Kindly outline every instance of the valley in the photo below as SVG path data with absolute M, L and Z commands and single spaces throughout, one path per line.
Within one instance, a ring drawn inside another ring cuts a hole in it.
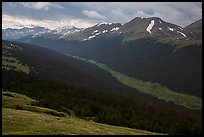
M 104 64 L 100 63 L 97 62 L 93 60 L 89 60 L 75 56 L 69 55 L 71 54 L 65 54 L 67 55 L 74 58 L 85 61 L 89 63 L 94 64 L 102 69 L 107 71 L 111 73 L 113 77 L 114 77 L 120 82 L 127 86 L 132 87 L 138 90 L 143 93 L 148 94 L 162 100 L 164 100 L 168 102 L 172 102 L 179 105 L 183 106 L 187 108 L 194 109 L 202 109 L 202 101 L 200 98 L 190 95 L 178 93 L 169 89 L 168 88 L 157 83 L 147 82 L 142 81 L 135 78 L 129 77 L 126 75 L 119 72 L 113 70 Z

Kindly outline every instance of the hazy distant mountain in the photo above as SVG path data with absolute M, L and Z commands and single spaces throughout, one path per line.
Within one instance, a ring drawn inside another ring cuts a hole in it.
M 71 34 L 73 34 L 79 32 L 83 30 L 83 28 L 77 28 L 73 26 L 62 26 L 64 27 L 59 27 L 53 30 L 48 31 L 37 35 L 33 34 L 35 35 L 31 35 L 24 38 L 25 39 L 27 39 L 29 41 L 28 39 L 35 39 L 40 38 L 49 39 L 58 40 L 62 39 L 67 36 Z
M 39 35 L 37 34 L 48 32 L 50 29 L 38 26 L 27 26 L 23 27 L 17 28 L 12 28 L 2 29 L 2 39 L 17 39 L 31 35 Z

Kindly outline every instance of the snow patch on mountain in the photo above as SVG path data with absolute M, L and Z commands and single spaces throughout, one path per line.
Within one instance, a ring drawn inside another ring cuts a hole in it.
M 66 35 L 72 33 L 78 32 L 82 30 L 78 28 L 76 28 L 73 26 L 63 26 L 65 27 L 61 27 L 57 28 L 50 33 L 59 34 Z
M 39 34 L 37 33 L 33 35 L 32 38 L 34 38 L 42 35 Z
M 174 29 L 169 27 L 167 27 L 168 30 L 173 31 L 174 31 Z
M 101 23 L 100 23 L 96 26 L 99 27 L 101 25 L 112 25 L 112 23 L 103 22 Z
M 161 20 L 159 18 L 159 23 L 162 24 Z
M 116 31 L 120 28 L 118 27 L 116 27 L 110 30 L 111 31 Z
M 32 38 L 39 37 L 44 33 L 48 33 L 52 30 L 46 30 L 39 32 L 32 35 Z
M 181 30 L 183 30 L 181 27 L 177 27 Z
M 108 30 L 103 30 L 102 33 L 104 33 L 108 32 Z
M 66 29 L 72 29 L 72 27 L 67 27 L 69 28 L 64 27 L 60 27 L 55 29 L 52 31 L 53 34 L 57 34 L 61 33 Z
M 151 22 L 146 29 L 150 34 L 151 32 L 151 31 L 154 25 L 154 20 L 151 20 Z
M 99 32 L 95 34 L 96 36 L 102 33 L 100 32 Z
M 95 35 L 91 36 L 89 36 L 88 39 L 91 39 L 97 36 Z
M 179 33 L 183 36 L 185 37 L 187 36 L 183 33 L 179 31 L 176 32 Z
M 59 37 L 60 39 L 66 36 L 64 35 L 63 35 Z
M 96 30 L 91 33 L 93 34 L 97 32 L 99 31 L 97 30 Z
M 79 32 L 83 30 L 83 28 L 77 28 L 73 26 L 63 26 L 65 27 L 60 27 L 55 29 L 51 31 L 50 30 L 50 34 L 55 34 L 62 35 L 58 38 L 63 38 L 68 35 L 74 33 Z
M 162 30 L 162 28 L 157 28 L 160 30 Z

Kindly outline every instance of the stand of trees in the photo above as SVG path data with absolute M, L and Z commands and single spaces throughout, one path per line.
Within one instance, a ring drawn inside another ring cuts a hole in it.
M 35 74 L 27 74 L 9 70 L 2 69 L 2 90 L 7 90 L 15 92 L 24 94 L 40 101 L 37 105 L 58 110 L 60 111 L 69 112 L 68 110 L 73 110 L 78 117 L 86 119 L 91 119 L 97 122 L 120 126 L 142 129 L 150 131 L 171 134 L 202 134 L 202 111 L 195 111 L 182 108 L 178 107 L 172 107 L 165 104 L 159 103 L 155 104 L 151 104 L 139 98 L 133 97 L 115 92 L 99 91 L 93 88 L 80 85 L 81 84 L 69 84 L 59 80 L 49 80 L 45 78 L 39 76 Z

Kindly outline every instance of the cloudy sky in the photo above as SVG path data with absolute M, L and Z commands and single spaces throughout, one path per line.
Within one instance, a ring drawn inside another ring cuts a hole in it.
M 99 22 L 114 22 L 125 23 L 137 17 L 159 17 L 163 20 L 184 27 L 195 21 L 202 18 L 202 2 L 2 2 L 2 28 L 14 27 L 24 25 L 37 25 L 53 29 L 57 27 L 68 26 L 73 26 L 86 28 L 96 24 Z

